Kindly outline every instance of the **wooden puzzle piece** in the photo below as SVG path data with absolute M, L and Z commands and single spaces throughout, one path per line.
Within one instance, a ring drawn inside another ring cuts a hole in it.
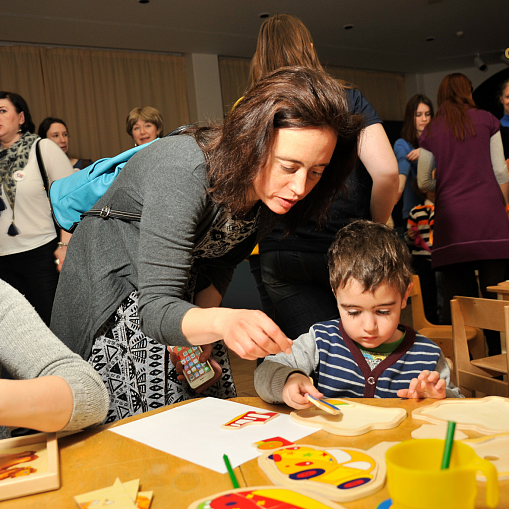
M 58 449 L 56 434 L 39 433 L 32 435 L 0 440 L 0 501 L 41 492 L 58 489 L 60 485 Z
M 384 457 L 386 451 L 391 447 L 393 443 L 384 442 L 367 451 L 346 447 L 323 447 L 307 445 L 297 445 L 282 447 L 273 451 L 262 454 L 257 460 L 260 467 L 274 484 L 293 489 L 298 489 L 336 501 L 346 502 L 370 495 L 383 487 L 385 481 L 386 469 Z
M 135 501 L 138 494 L 139 488 L 139 479 L 137 479 L 122 483 L 122 481 L 118 478 L 117 477 L 113 485 L 114 486 L 123 485 L 124 488 L 133 502 Z
M 509 479 L 509 433 L 494 435 L 478 438 L 463 440 L 463 442 L 473 448 L 478 456 L 493 463 L 497 470 L 499 480 L 504 480 Z M 477 473 L 477 480 L 486 482 L 486 478 L 479 470 Z
M 334 405 L 333 405 L 326 400 L 321 400 L 316 398 L 309 394 L 306 394 L 307 399 L 318 408 L 323 410 L 331 414 L 336 415 L 341 414 L 341 410 Z
M 149 509 L 152 499 L 153 495 L 153 491 L 146 491 L 144 492 L 139 492 L 136 498 L 136 500 L 135 504 L 137 508 L 138 509 Z
M 384 408 L 361 404 L 338 399 L 327 399 L 326 401 L 336 406 L 340 405 L 341 415 L 330 415 L 313 408 L 290 412 L 291 419 L 299 424 L 323 429 L 333 434 L 344 436 L 355 436 L 363 434 L 375 429 L 391 429 L 397 426 L 406 418 L 407 414 L 406 410 L 399 408 Z
M 121 483 L 80 495 L 75 496 L 74 499 L 80 509 L 96 509 L 103 507 L 110 509 L 136 509 L 134 502 L 124 487 Z
M 278 509 L 345 509 L 343 506 L 327 500 L 321 496 L 314 495 L 311 497 L 307 494 L 294 490 L 286 488 L 274 486 L 256 486 L 258 487 L 240 488 L 223 492 L 195 501 L 187 509 L 204 509 L 214 507 L 230 507 L 240 509 L 249 509 L 262 508 L 269 509 L 273 508 Z
M 285 439 L 281 437 L 273 437 L 256 442 L 252 444 L 255 448 L 262 450 L 272 450 L 277 448 L 294 444 L 294 443 Z
M 435 438 L 440 439 L 445 439 L 447 429 L 447 425 L 440 425 L 424 424 L 411 432 L 412 438 L 419 439 Z M 468 438 L 466 434 L 459 430 L 455 428 L 454 440 L 460 440 Z
M 446 399 L 438 401 L 430 406 L 426 406 L 413 410 L 412 415 L 413 418 L 436 424 L 442 424 L 448 421 L 452 421 L 456 422 L 456 427 L 465 430 L 473 430 L 485 435 L 509 432 L 509 399 L 495 396 L 476 399 Z
M 257 424 L 264 424 L 279 415 L 277 412 L 265 412 L 250 410 L 238 416 L 230 421 L 226 423 L 221 426 L 223 428 L 232 430 L 239 429 L 248 425 Z

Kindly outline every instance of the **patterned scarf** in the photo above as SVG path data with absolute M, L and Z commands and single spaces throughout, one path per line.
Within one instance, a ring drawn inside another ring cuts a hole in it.
M 7 232 L 8 236 L 15 236 L 19 234 L 19 230 L 15 227 L 15 214 L 14 210 L 15 202 L 17 181 L 14 178 L 15 173 L 23 169 L 28 161 L 30 150 L 34 142 L 38 139 L 37 135 L 29 133 L 25 133 L 21 138 L 7 149 L 0 152 L 0 191 L 5 197 L 10 206 L 13 213 L 13 217 L 12 222 Z M 7 208 L 0 194 L 0 213 Z

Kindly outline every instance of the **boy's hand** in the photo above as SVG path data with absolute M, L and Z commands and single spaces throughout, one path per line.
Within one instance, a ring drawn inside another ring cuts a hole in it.
M 318 391 L 314 386 L 309 377 L 306 376 L 301 373 L 293 373 L 288 378 L 283 389 L 283 398 L 285 403 L 289 406 L 298 410 L 315 406 L 306 398 L 306 394 L 309 394 L 318 399 L 323 398 L 323 394 Z
M 425 370 L 420 373 L 418 377 L 411 380 L 410 384 L 408 389 L 402 389 L 398 390 L 397 397 L 413 399 L 411 398 L 421 399 L 425 398 L 442 399 L 446 398 L 446 381 L 440 378 L 440 374 L 436 371 L 431 372 L 427 370 Z

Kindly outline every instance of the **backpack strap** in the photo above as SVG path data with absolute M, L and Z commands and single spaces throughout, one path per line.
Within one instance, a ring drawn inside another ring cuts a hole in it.
M 42 139 L 38 139 L 35 143 L 36 143 L 36 155 L 39 169 L 43 183 L 44 188 L 46 192 L 49 201 L 50 198 L 49 193 L 50 186 L 49 185 L 49 180 L 47 174 L 42 157 L 39 143 Z M 52 210 L 52 218 L 56 233 L 59 240 L 60 238 L 60 229 L 54 218 Z
M 133 213 L 113 210 L 109 206 L 105 206 L 100 209 L 92 209 L 80 215 L 82 220 L 85 216 L 99 217 L 105 219 L 113 218 L 114 219 L 118 219 L 126 221 L 141 221 L 141 214 L 137 213 Z

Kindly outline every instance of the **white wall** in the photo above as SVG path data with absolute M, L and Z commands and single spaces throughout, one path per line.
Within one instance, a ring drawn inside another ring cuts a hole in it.
M 220 122 L 223 118 L 223 109 L 220 82 L 218 59 L 217 55 L 211 54 L 185 54 L 185 61 L 187 88 L 190 118 L 191 123 L 198 122 L 201 126 L 209 121 L 215 121 Z
M 508 68 L 504 63 L 489 65 L 487 72 L 482 72 L 473 66 L 468 68 L 424 74 L 409 74 L 405 75 L 405 79 L 407 99 L 418 93 L 424 94 L 430 98 L 435 106 L 437 94 L 440 83 L 445 76 L 454 72 L 464 73 L 472 82 L 474 89 L 490 77 L 502 70 Z

